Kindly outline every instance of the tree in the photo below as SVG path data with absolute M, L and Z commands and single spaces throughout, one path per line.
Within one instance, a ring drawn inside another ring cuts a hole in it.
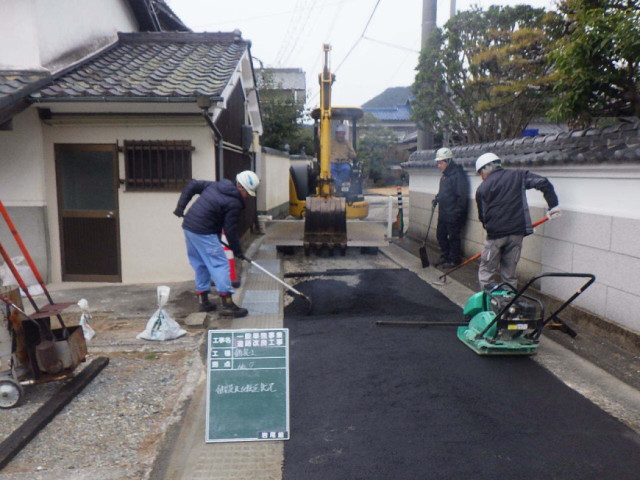
M 568 120 L 575 124 L 590 124 L 595 117 L 612 116 L 640 115 L 640 3 L 636 0 L 562 0 L 559 5 L 560 12 L 564 14 L 566 34 L 557 45 L 552 55 L 556 70 L 556 97 L 549 117 L 555 120 Z
M 429 125 L 435 134 L 447 131 L 454 143 L 481 142 L 520 136 L 527 124 L 537 115 L 546 111 L 548 99 L 552 86 L 551 66 L 547 56 L 554 40 L 561 35 L 560 17 L 554 13 L 524 5 L 512 7 L 493 6 L 485 11 L 479 8 L 461 12 L 449 20 L 443 29 L 434 29 L 421 54 L 413 89 L 415 97 L 412 117 L 424 127 Z
M 292 153 L 299 153 L 304 145 L 307 154 L 312 154 L 314 149 L 313 144 L 313 132 L 303 125 L 304 110 L 302 105 L 291 100 L 275 96 L 271 97 L 267 96 L 267 98 L 261 101 L 261 106 L 263 125 L 262 145 L 276 149 L 283 150 L 287 144 Z
M 261 145 L 280 150 L 284 150 L 287 144 L 292 153 L 299 153 L 303 146 L 307 154 L 313 154 L 314 150 L 313 131 L 304 125 L 305 112 L 303 103 L 295 101 L 293 96 L 286 91 L 281 89 L 276 85 L 270 72 L 263 70 L 261 80 L 260 98 L 263 128 L 263 134 L 261 138 Z
M 406 152 L 399 153 L 394 150 L 392 146 L 396 142 L 396 137 L 393 131 L 379 125 L 377 119 L 370 114 L 366 114 L 361 123 L 360 135 L 358 142 L 358 161 L 362 162 L 363 170 L 363 177 L 367 179 L 372 183 L 376 185 L 383 185 L 385 179 L 386 167 L 391 164 L 398 164 L 407 159 Z

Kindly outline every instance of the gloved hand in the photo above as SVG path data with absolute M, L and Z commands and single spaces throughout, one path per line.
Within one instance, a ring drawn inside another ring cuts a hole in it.
M 234 256 L 239 259 L 242 260 L 248 261 L 247 256 L 246 258 L 242 252 L 236 253 L 234 251 Z
M 563 214 L 559 206 L 557 206 L 547 211 L 547 217 L 551 220 L 555 218 L 559 217 Z
M 184 215 L 184 209 L 177 207 L 172 213 L 178 217 L 183 217 Z
M 438 204 L 439 203 L 437 198 L 434 198 L 432 201 L 432 208 L 436 208 Z

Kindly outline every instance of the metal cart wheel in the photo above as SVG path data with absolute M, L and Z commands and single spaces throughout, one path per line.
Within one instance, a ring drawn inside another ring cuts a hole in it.
M 15 407 L 20 401 L 23 395 L 23 389 L 22 385 L 13 379 L 8 378 L 6 379 L 0 380 L 0 408 L 6 409 Z

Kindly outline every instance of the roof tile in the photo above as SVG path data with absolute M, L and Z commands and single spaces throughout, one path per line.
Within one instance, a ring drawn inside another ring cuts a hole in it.
M 220 96 L 249 44 L 230 34 L 160 33 L 141 34 L 119 34 L 119 42 L 109 50 L 57 78 L 53 84 L 41 90 L 41 99 L 105 96 L 175 97 L 199 95 Z
M 544 165 L 554 165 L 566 163 L 591 164 L 610 161 L 619 162 L 640 162 L 640 119 L 635 118 L 622 121 L 608 127 L 557 133 L 552 135 L 514 139 L 478 144 L 451 147 L 457 163 L 471 167 L 481 153 L 492 151 L 502 158 L 505 165 L 527 166 Z M 436 168 L 433 161 L 436 150 L 421 150 L 413 153 L 407 162 L 401 165 L 406 168 Z

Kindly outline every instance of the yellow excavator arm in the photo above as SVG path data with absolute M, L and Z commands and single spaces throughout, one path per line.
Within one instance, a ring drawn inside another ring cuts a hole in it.
M 334 191 L 334 186 L 330 168 L 331 142 L 331 88 L 336 76 L 330 72 L 329 59 L 329 53 L 332 47 L 328 44 L 324 44 L 323 49 L 324 57 L 322 73 L 319 75 L 320 89 L 320 144 L 319 148 L 320 154 L 320 172 L 318 186 L 318 194 L 322 197 L 328 197 L 333 195 Z
M 307 196 L 306 205 L 305 226 L 303 244 L 307 255 L 311 248 L 321 248 L 326 246 L 331 249 L 338 248 L 344 255 L 347 244 L 346 219 L 346 203 L 344 198 L 334 196 L 334 184 L 330 168 L 331 144 L 331 89 L 335 76 L 330 72 L 329 59 L 330 45 L 324 43 L 323 48 L 324 55 L 323 70 L 319 77 L 320 85 L 320 144 L 319 148 L 320 174 L 318 180 L 317 196 Z

